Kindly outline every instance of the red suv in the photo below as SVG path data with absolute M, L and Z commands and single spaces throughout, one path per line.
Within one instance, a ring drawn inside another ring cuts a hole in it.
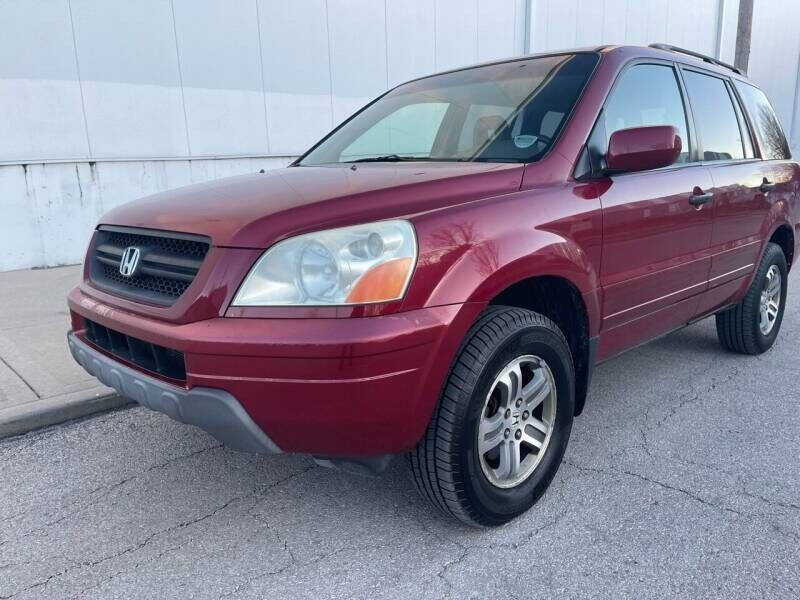
M 575 414 L 581 414 L 594 366 L 624 351 L 713 314 L 721 343 L 726 350 L 756 355 L 770 349 L 780 329 L 797 236 L 799 165 L 792 161 L 782 129 L 765 95 L 734 68 L 692 52 L 661 45 L 652 48 L 610 47 L 533 56 L 451 71 L 406 83 L 387 92 L 330 133 L 288 168 L 195 185 L 127 204 L 103 216 L 90 244 L 82 283 L 69 294 L 73 330 L 67 339 L 75 359 L 101 381 L 145 406 L 204 429 L 231 448 L 260 453 L 307 452 L 324 464 L 354 471 L 380 472 L 394 455 L 407 453 L 420 492 L 446 513 L 472 525 L 497 526 L 527 510 L 547 488 L 562 460 Z

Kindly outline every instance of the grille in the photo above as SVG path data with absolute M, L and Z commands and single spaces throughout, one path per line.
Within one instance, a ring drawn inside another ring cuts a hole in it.
M 155 345 L 121 333 L 92 321 L 86 319 L 86 336 L 91 342 L 116 356 L 134 364 L 143 369 L 176 380 L 185 381 L 186 375 L 184 357 L 182 352 Z
M 193 281 L 210 247 L 209 239 L 192 235 L 110 227 L 100 227 L 97 232 L 93 249 L 90 277 L 93 283 L 102 289 L 132 299 L 165 306 L 173 304 L 185 291 Z M 126 249 L 131 247 L 139 250 L 139 259 L 137 267 L 132 275 L 126 276 L 120 272 L 120 265 Z

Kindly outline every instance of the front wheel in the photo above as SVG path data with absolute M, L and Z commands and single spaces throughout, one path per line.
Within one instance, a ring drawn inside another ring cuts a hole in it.
M 434 506 L 465 523 L 474 526 L 496 526 L 506 523 L 530 508 L 546 490 L 559 467 L 570 435 L 574 412 L 574 370 L 571 354 L 564 336 L 552 321 L 532 311 L 507 307 L 490 307 L 469 332 L 448 378 L 441 398 L 423 439 L 409 457 L 417 488 Z
M 753 355 L 761 354 L 771 348 L 777 337 L 782 321 L 785 307 L 788 282 L 788 271 L 785 255 L 778 244 L 769 243 L 752 283 L 744 299 L 734 307 L 716 315 L 716 324 L 718 337 L 722 346 L 729 351 Z

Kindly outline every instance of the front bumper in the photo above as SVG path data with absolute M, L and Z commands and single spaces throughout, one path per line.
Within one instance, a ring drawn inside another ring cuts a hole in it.
M 141 373 L 124 365 L 93 348 L 70 332 L 68 336 L 68 345 L 73 358 L 90 374 L 122 395 L 156 411 L 166 414 L 177 421 L 197 426 L 206 431 L 225 445 L 233 449 L 246 452 L 271 454 L 281 452 L 277 445 L 257 426 L 235 398 L 223 390 L 199 387 L 188 390 L 171 385 Z
M 74 342 L 104 357 L 103 365 L 122 367 L 148 382 L 161 399 L 165 390 L 172 394 L 168 404 L 153 408 L 199 426 L 221 439 L 207 418 L 197 413 L 219 413 L 219 397 L 226 397 L 225 408 L 240 422 L 238 411 L 230 408 L 233 401 L 277 449 L 328 457 L 359 457 L 401 453 L 413 448 L 424 433 L 456 351 L 483 306 L 479 304 L 448 305 L 374 317 L 317 319 L 217 317 L 189 323 L 172 323 L 136 314 L 101 302 L 76 288 L 69 295 Z M 186 383 L 182 386 L 121 362 L 92 345 L 84 334 L 86 318 L 132 337 L 185 353 Z M 120 393 L 132 396 L 123 380 Z M 196 407 L 197 390 L 202 390 L 202 403 Z M 179 398 L 180 411 L 174 408 L 172 397 Z M 205 408 L 207 402 L 216 402 L 214 410 Z

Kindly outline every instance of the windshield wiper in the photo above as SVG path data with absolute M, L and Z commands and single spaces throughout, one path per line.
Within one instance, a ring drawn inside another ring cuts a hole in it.
M 423 157 L 401 156 L 397 154 L 390 154 L 388 155 L 358 159 L 349 162 L 357 163 L 366 162 L 390 162 L 413 161 L 419 161 L 434 160 L 429 157 Z

